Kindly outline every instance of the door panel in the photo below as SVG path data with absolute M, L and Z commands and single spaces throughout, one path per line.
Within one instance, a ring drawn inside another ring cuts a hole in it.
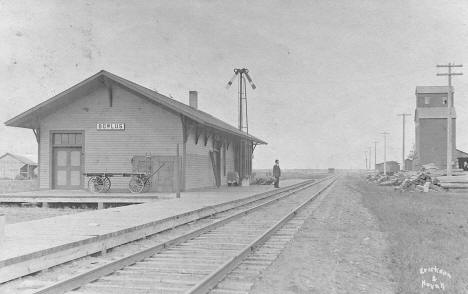
M 67 184 L 67 174 L 66 170 L 57 170 L 56 173 L 56 185 L 59 186 L 66 186 Z
M 80 171 L 71 171 L 70 174 L 70 185 L 73 186 L 80 186 L 81 182 L 81 175 Z
M 57 150 L 57 154 L 56 158 L 57 158 L 56 162 L 58 167 L 66 167 L 67 163 L 67 152 L 64 150 Z
M 80 167 L 81 165 L 81 150 L 76 150 L 78 151 L 72 151 L 70 152 L 71 160 L 71 166 L 74 167 Z
M 82 180 L 83 178 L 81 174 L 82 169 L 81 164 L 82 160 L 81 156 L 81 148 L 77 147 L 55 147 L 53 151 L 53 183 L 55 189 L 78 189 L 82 188 Z

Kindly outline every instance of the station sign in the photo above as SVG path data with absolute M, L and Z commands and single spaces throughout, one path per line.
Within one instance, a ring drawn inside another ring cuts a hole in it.
M 96 129 L 99 130 L 125 130 L 125 123 L 97 123 L 96 125 Z

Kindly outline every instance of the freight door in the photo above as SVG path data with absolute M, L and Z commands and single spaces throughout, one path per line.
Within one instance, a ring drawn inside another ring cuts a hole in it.
M 54 189 L 78 189 L 82 188 L 82 181 L 83 179 L 81 173 L 82 170 L 81 165 L 82 160 L 81 156 L 81 148 L 77 147 L 55 147 L 53 154 L 53 179 Z

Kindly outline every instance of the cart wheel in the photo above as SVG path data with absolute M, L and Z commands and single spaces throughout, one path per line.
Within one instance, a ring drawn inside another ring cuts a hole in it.
M 104 191 L 105 189 L 105 178 L 103 177 L 97 176 L 93 176 L 95 177 L 91 177 L 88 182 L 88 189 L 93 192 L 97 192 L 100 193 Z
M 96 179 L 96 177 L 94 176 L 92 177 L 90 177 L 88 181 L 88 190 L 92 192 L 96 192 L 95 189 L 95 183 L 94 183 Z
M 103 180 L 103 191 L 101 192 L 108 192 L 111 187 L 111 182 L 109 178 L 108 177 L 104 177 Z
M 129 184 L 129 189 L 131 193 L 141 193 L 143 190 L 145 186 L 145 185 L 144 181 L 140 178 L 135 176 L 133 176 L 130 181 Z

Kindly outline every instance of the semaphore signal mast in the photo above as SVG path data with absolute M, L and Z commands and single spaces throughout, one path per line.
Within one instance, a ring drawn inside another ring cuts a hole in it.
M 237 75 L 239 78 L 239 125 L 238 127 L 240 131 L 244 131 L 248 134 L 248 125 L 247 102 L 247 95 L 246 78 L 253 89 L 256 89 L 256 87 L 248 73 L 248 69 L 243 68 L 241 69 L 234 69 L 234 75 L 231 79 L 227 84 L 226 88 L 229 88 L 232 84 Z M 245 102 L 245 112 L 243 105 Z

